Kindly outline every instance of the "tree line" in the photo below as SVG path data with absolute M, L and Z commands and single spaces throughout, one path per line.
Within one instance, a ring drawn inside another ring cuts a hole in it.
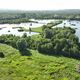
M 9 23 L 15 23 L 28 22 L 30 18 L 31 19 L 63 19 L 76 20 L 80 20 L 80 10 L 63 10 L 61 11 L 22 11 L 24 12 L 20 11 L 22 12 L 18 11 L 14 11 L 10 12 L 12 11 L 6 12 L 0 12 L 0 24 Z
M 61 55 L 69 57 L 78 58 L 80 58 L 80 46 L 79 39 L 75 34 L 75 29 L 69 28 L 71 27 L 58 28 L 44 27 L 42 30 L 42 34 L 41 32 L 40 37 L 35 38 L 37 39 L 33 38 L 31 37 L 33 36 L 27 36 L 27 35 L 25 32 L 22 37 L 17 36 L 13 35 L 4 35 L 0 36 L 0 43 L 6 44 L 11 46 L 23 52 L 27 50 L 28 49 L 35 49 L 39 51 L 39 52 L 43 54 L 54 55 Z

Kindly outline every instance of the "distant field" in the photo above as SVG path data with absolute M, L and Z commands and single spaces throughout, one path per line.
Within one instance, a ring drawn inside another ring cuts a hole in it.
M 75 71 L 75 67 L 77 63 L 78 64 L 80 61 L 78 60 L 64 57 L 54 56 L 43 55 L 39 53 L 37 52 L 39 51 L 33 50 L 29 50 L 29 54 L 31 54 L 31 56 L 20 56 L 19 51 L 9 46 L 4 44 L 0 44 L 0 52 L 3 52 L 5 56 L 5 58 L 0 58 L 0 80 L 80 80 L 80 74 Z
M 42 27 L 36 27 L 38 28 L 34 28 L 30 29 L 33 31 L 31 32 L 37 32 L 41 33 L 42 31 Z

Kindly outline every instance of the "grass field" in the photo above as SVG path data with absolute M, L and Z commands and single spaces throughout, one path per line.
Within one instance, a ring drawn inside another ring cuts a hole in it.
M 34 28 L 30 29 L 33 31 L 31 32 L 36 32 L 41 33 L 42 31 L 42 27 L 36 27 L 38 28 Z
M 42 31 L 42 27 L 38 27 L 36 28 L 31 28 L 31 32 L 36 32 L 41 33 Z M 30 30 L 25 28 L 23 27 L 18 30 L 24 31 L 28 31 Z
M 0 80 L 80 80 L 80 75 L 79 73 L 75 71 L 75 67 L 77 63 L 78 64 L 80 61 L 80 60 L 78 60 L 70 58 L 55 56 L 51 56 L 40 54 L 38 51 L 34 50 L 29 50 L 29 54 L 32 54 L 29 56 L 21 56 L 18 50 L 15 49 L 9 46 L 4 44 L 0 44 L 0 52 L 3 52 L 5 56 L 5 58 L 0 58 Z
M 31 28 L 31 32 L 36 32 L 41 33 L 42 31 L 42 27 L 38 27 L 36 28 Z M 28 29 L 24 29 L 26 31 L 30 31 Z

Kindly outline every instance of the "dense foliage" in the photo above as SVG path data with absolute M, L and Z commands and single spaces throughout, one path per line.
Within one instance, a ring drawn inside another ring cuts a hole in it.
M 62 55 L 70 57 L 79 58 L 80 58 L 80 50 L 79 41 L 78 37 L 75 36 L 75 30 L 69 27 L 64 27 L 66 28 L 56 28 L 50 29 L 48 28 L 44 29 L 43 34 L 42 33 L 43 38 L 39 41 L 37 43 L 37 47 L 35 48 L 37 48 L 39 52 L 44 53 L 46 53 L 50 55 Z
M 21 38 L 19 36 L 11 35 L 13 34 L 9 35 L 4 35 L 0 36 L 0 43 L 2 43 L 10 45 L 13 47 L 17 48 L 16 45 L 16 41 Z
M 10 23 L 14 24 L 12 23 L 17 23 L 18 24 L 24 22 L 22 23 L 27 22 L 32 22 L 28 19 L 65 19 L 76 20 L 80 20 L 80 10 L 63 10 L 61 11 L 0 11 L 0 24 L 8 23 L 12 24 Z
M 18 49 L 22 52 L 23 51 L 27 50 L 27 43 L 25 39 L 23 38 L 21 39 L 19 39 L 16 44 Z
M 0 22 L 4 23 L 5 22 L 9 22 L 7 23 L 11 22 L 9 23 L 15 22 L 16 23 L 22 20 L 22 22 L 26 22 L 28 18 L 29 19 L 71 19 L 80 20 L 80 10 L 58 10 L 56 11 L 0 11 Z M 11 21 L 10 22 L 10 20 L 11 20 Z
M 24 45 L 26 45 L 27 42 L 27 46 L 28 48 L 31 48 L 33 41 L 30 37 L 27 37 L 27 34 L 25 33 L 22 35 L 22 37 L 16 36 L 11 34 L 10 35 L 2 35 L 2 36 L 0 36 L 0 43 L 6 44 L 11 46 L 15 48 L 18 48 L 19 49 L 18 47 L 19 45 L 17 44 L 19 42 L 21 43 L 20 46 L 24 47 Z M 20 48 L 23 49 L 23 48 Z M 26 47 L 26 46 L 25 47 Z M 24 50 L 23 51 L 24 51 Z
M 0 43 L 4 43 L 12 46 L 13 47 L 14 47 L 20 50 L 21 51 L 25 51 L 27 48 L 36 49 L 40 52 L 43 53 L 51 55 L 61 55 L 69 57 L 78 58 L 80 58 L 80 46 L 78 37 L 75 35 L 75 30 L 69 27 L 59 28 L 53 28 L 53 29 L 50 27 L 46 27 L 42 29 L 42 33 L 40 38 L 35 38 L 27 37 L 27 34 L 23 34 L 23 36 L 21 37 L 16 36 L 12 35 L 4 35 L 0 36 Z
M 51 28 L 54 26 L 58 24 L 62 23 L 62 21 L 59 22 L 51 23 L 46 24 L 48 25 L 42 25 L 44 26 L 35 29 L 31 29 L 31 31 L 35 31 L 40 32 L 40 34 L 31 36 L 27 36 L 27 35 L 25 32 L 21 37 L 10 34 L 11 35 L 1 35 L 0 38 L 0 80 L 80 80 L 80 60 L 76 60 L 79 59 L 80 59 L 80 43 L 78 38 L 75 34 L 75 29 L 69 28 L 71 27 L 58 28 Z M 4 14 L 0 12 L 0 23 L 14 23 L 27 22 L 27 20 L 31 18 L 42 19 L 54 18 L 59 19 L 75 19 L 80 20 L 80 13 L 78 12 L 73 13 L 73 15 L 70 13 L 66 13 L 66 11 L 64 15 L 60 12 L 48 11 L 50 12 L 44 11 L 46 12 L 38 11 L 31 11 L 29 12 L 11 13 Z M 20 28 L 19 31 L 21 31 L 25 30 L 24 28 Z M 70 58 L 66 58 L 68 57 L 72 57 Z M 75 58 L 77 59 L 72 59 Z M 66 57 L 64 57 L 65 55 Z M 44 55 L 45 54 L 47 55 Z

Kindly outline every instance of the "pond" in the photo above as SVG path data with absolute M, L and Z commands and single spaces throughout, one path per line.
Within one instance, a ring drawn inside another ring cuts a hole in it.
M 29 29 L 29 26 L 31 28 L 35 28 L 40 27 L 47 24 L 48 23 L 53 21 L 57 21 L 55 20 L 51 19 L 53 20 L 49 19 L 51 20 L 36 20 L 34 21 L 38 23 L 30 22 L 26 23 L 14 24 L 0 24 L 0 35 L 5 34 L 12 34 L 17 36 L 21 36 L 25 33 L 27 33 L 28 37 L 29 36 L 37 34 L 40 34 L 36 32 L 31 32 L 31 33 L 23 31 L 24 32 L 20 32 L 17 30 L 21 27 L 25 27 L 23 28 Z
M 8 28 L 2 28 L 0 31 L 0 35 L 5 34 L 12 34 L 17 36 L 21 36 L 25 33 L 27 33 L 28 36 L 32 36 L 33 35 L 38 34 L 40 33 L 32 32 L 31 33 L 23 31 L 21 32 L 18 31 L 18 28 L 12 29 L 14 28 L 10 28 L 6 27 Z

